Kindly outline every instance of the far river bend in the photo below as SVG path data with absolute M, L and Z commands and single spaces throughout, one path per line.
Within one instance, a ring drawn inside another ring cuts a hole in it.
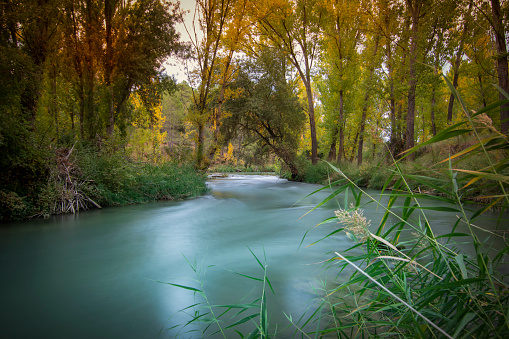
M 196 302 L 192 292 L 157 282 L 161 281 L 197 287 L 196 277 L 183 256 L 206 271 L 204 287 L 211 304 L 225 304 L 251 301 L 260 296 L 260 283 L 235 274 L 230 271 L 261 278 L 264 274 L 249 249 L 263 261 L 265 249 L 268 276 L 276 292 L 275 296 L 268 293 L 270 323 L 282 328 L 288 324 L 283 312 L 297 319 L 309 308 L 315 308 L 313 287 L 321 287 L 320 283 L 327 280 L 322 264 L 330 251 L 341 251 L 351 246 L 352 242 L 342 234 L 313 246 L 305 247 L 331 232 L 336 224 L 332 223 L 312 228 L 333 214 L 338 207 L 336 202 L 331 202 L 303 217 L 302 216 L 328 195 L 324 192 L 302 199 L 321 186 L 286 181 L 273 176 L 249 175 L 231 175 L 227 178 L 209 180 L 210 193 L 194 200 L 178 202 L 161 201 L 143 205 L 95 210 L 82 213 L 1 226 L 0 231 L 0 338 L 174 338 L 178 329 L 167 330 L 175 325 L 184 323 L 190 319 L 177 311 Z M 455 222 L 440 215 L 432 218 L 445 232 Z M 384 212 L 374 209 L 363 213 L 376 225 Z M 187 333 L 182 338 L 200 338 L 198 333 Z M 299 249 L 302 238 L 310 228 L 308 235 Z

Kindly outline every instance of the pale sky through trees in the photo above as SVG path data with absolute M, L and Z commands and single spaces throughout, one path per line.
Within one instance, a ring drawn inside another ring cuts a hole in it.
M 175 57 L 170 57 L 164 65 L 167 74 L 174 77 L 179 83 L 183 81 L 187 81 L 187 75 L 185 71 L 184 63 L 180 60 Z M 183 10 L 188 12 L 184 14 L 184 19 L 189 30 L 191 28 L 194 10 L 195 8 L 195 0 L 180 0 L 180 8 Z M 182 23 L 178 23 L 176 26 L 177 30 L 180 34 L 180 40 L 184 42 L 189 42 L 190 39 Z

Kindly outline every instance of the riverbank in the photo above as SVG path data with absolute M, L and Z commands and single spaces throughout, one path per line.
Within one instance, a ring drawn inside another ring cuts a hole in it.
M 483 175 L 483 171 L 490 168 L 490 161 L 504 163 L 508 160 L 507 150 L 495 150 L 487 156 L 482 153 L 473 153 L 468 151 L 474 149 L 472 138 L 455 138 L 450 140 L 425 145 L 416 151 L 412 160 L 405 159 L 395 162 L 387 152 L 374 158 L 368 158 L 360 166 L 356 162 L 344 161 L 340 163 L 332 162 L 332 165 L 341 170 L 343 174 L 359 187 L 377 189 L 390 189 L 400 177 L 400 173 L 404 174 L 406 183 L 409 189 L 417 193 L 423 193 L 435 196 L 449 196 L 454 192 L 451 188 L 454 180 L 462 189 L 462 201 L 483 204 L 492 203 L 496 198 L 502 195 L 501 186 L 489 181 L 488 175 Z M 341 174 L 333 170 L 329 164 L 323 161 L 315 165 L 308 164 L 302 175 L 302 182 L 328 185 L 344 178 Z M 507 167 L 497 166 L 500 175 L 506 173 Z M 451 164 L 448 160 L 451 155 Z
M 24 220 L 36 217 L 46 217 L 57 214 L 75 213 L 92 208 L 138 204 L 158 200 L 178 200 L 189 199 L 203 194 L 207 191 L 205 175 L 196 171 L 191 164 L 180 164 L 161 159 L 151 162 L 136 161 L 121 148 L 106 147 L 100 150 L 84 147 L 74 146 L 72 147 L 62 147 L 48 154 L 45 163 L 45 170 L 38 180 L 20 189 L 9 187 L 0 190 L 0 221 Z

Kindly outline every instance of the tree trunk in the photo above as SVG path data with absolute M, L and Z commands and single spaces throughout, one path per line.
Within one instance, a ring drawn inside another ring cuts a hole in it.
M 480 92 L 483 104 L 483 107 L 486 107 L 487 105 L 487 104 L 483 87 L 482 76 L 480 72 L 478 74 L 478 78 L 479 82 Z
M 436 107 L 436 84 L 434 81 L 432 84 L 431 109 L 430 116 L 432 127 L 432 132 L 433 136 L 435 136 L 437 132 L 436 125 L 435 113 Z M 438 56 L 435 61 L 435 63 L 434 74 L 436 78 L 438 75 L 438 71 L 439 63 Z M 426 125 L 423 125 L 423 130 L 425 126 Z
M 453 87 L 456 89 L 458 85 L 459 69 L 460 64 L 463 53 L 463 49 L 464 41 L 467 35 L 469 16 L 467 15 L 464 20 L 462 34 L 460 40 L 456 57 L 453 70 L 454 74 L 453 79 Z M 452 121 L 453 110 L 454 102 L 455 98 L 453 94 L 451 93 L 449 100 L 448 112 L 447 119 L 448 123 Z M 468 13 L 471 10 L 472 4 L 470 4 L 468 8 Z
M 53 64 L 51 68 L 51 111 L 54 118 L 54 121 L 57 140 L 59 137 L 59 131 L 58 112 L 58 108 L 57 87 L 57 70 L 55 65 Z
M 436 136 L 437 131 L 436 128 L 435 117 L 436 99 L 436 90 L 435 86 L 433 86 L 432 91 L 431 106 L 431 110 L 430 115 L 431 113 L 431 118 L 432 130 L 433 136 Z
M 337 143 L 338 127 L 338 123 L 335 123 L 332 132 L 330 148 L 328 155 L 328 160 L 330 161 L 334 161 L 336 158 L 337 151 L 336 150 Z
M 388 66 L 389 85 L 390 95 L 389 101 L 390 109 L 391 131 L 390 140 L 392 141 L 396 139 L 397 132 L 395 104 L 394 85 L 393 71 L 391 43 L 388 39 L 386 45 L 387 46 Z M 394 154 L 395 148 L 395 143 L 390 141 L 390 150 L 391 154 Z
M 497 53 L 495 57 L 497 61 L 497 71 L 499 87 L 503 89 L 507 93 L 509 93 L 508 68 L 507 50 L 505 36 L 505 30 L 503 22 L 503 14 L 501 9 L 499 0 L 491 0 L 492 13 L 495 36 L 496 51 Z M 501 105 L 500 117 L 501 123 L 501 132 L 504 134 L 508 134 L 509 126 L 509 103 Z M 504 101 L 505 96 L 501 93 L 499 93 L 499 99 Z
M 369 95 L 370 94 L 366 93 L 364 99 L 364 103 L 360 125 L 359 132 L 359 140 L 357 152 L 357 164 L 359 167 L 362 163 L 363 159 L 362 155 L 363 149 L 364 138 L 365 122 L 367 114 Z
M 308 109 L 309 122 L 310 126 L 311 146 L 311 160 L 313 165 L 316 165 L 318 161 L 318 156 L 317 149 L 318 147 L 316 133 L 316 127 L 314 107 L 313 97 L 311 88 L 311 84 L 310 80 L 305 83 L 307 98 L 309 110 Z
M 95 59 L 94 34 L 93 34 L 95 23 L 93 15 L 92 0 L 86 0 L 86 25 L 85 32 L 87 49 L 85 55 L 85 65 L 84 69 L 85 79 L 85 88 L 84 95 L 85 93 L 84 108 L 84 122 L 87 128 L 85 130 L 87 139 L 91 140 L 95 137 L 96 129 L 94 99 L 94 89 L 95 67 Z
M 344 109 L 344 105 L 343 90 L 340 90 L 339 95 L 339 146 L 337 158 L 337 163 L 341 162 L 342 158 L 344 158 L 344 130 L 345 124 Z
M 373 52 L 371 61 L 369 66 L 368 87 L 365 94 L 360 127 L 357 163 L 359 166 L 362 164 L 363 158 L 362 154 L 363 150 L 364 137 L 365 123 L 367 115 L 368 104 L 370 93 L 369 87 L 373 77 L 374 69 L 374 60 L 376 56 L 378 48 L 379 38 L 378 36 L 375 36 L 374 43 L 375 44 Z
M 203 169 L 204 167 L 203 160 L 204 136 L 204 126 L 201 122 L 197 127 L 198 127 L 196 143 L 196 148 L 197 146 L 196 153 L 196 165 L 197 169 Z
M 105 33 L 106 50 L 104 63 L 105 67 L 105 80 L 107 89 L 108 101 L 108 118 L 107 135 L 112 136 L 114 132 L 114 96 L 113 87 L 111 83 L 111 79 L 113 70 L 113 53 L 112 30 L 112 19 L 114 15 L 115 9 L 115 4 L 113 0 L 104 0 L 104 10 L 106 34 Z
M 422 4 L 418 1 L 411 4 L 411 0 L 407 0 L 412 18 L 412 30 L 410 51 L 409 70 L 409 80 L 408 103 L 406 120 L 405 149 L 411 149 L 414 145 L 414 132 L 415 115 L 416 93 L 417 82 L 416 73 L 416 66 L 417 48 L 419 16 Z

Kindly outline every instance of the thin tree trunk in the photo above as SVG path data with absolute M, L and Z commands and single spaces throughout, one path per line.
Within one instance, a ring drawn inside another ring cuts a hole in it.
M 394 84 L 393 72 L 394 72 L 392 61 L 392 51 L 389 39 L 387 42 L 388 60 L 389 58 L 388 65 L 389 86 L 390 94 L 389 103 L 390 109 L 391 131 L 390 140 L 392 141 L 396 139 L 397 134 L 396 115 L 395 103 Z M 391 141 L 390 146 L 390 150 L 391 154 L 394 154 L 395 148 L 395 143 Z
M 378 34 L 374 40 L 375 45 L 373 51 L 371 63 L 369 67 L 368 86 L 365 94 L 360 127 L 359 138 L 358 154 L 357 159 L 357 163 L 359 166 L 362 164 L 363 158 L 362 151 L 363 153 L 364 134 L 366 117 L 367 117 L 368 101 L 369 101 L 370 91 L 369 86 L 372 80 L 374 71 L 374 67 L 373 60 L 376 56 L 378 48 L 379 39 Z
M 91 0 L 87 0 L 86 5 L 86 26 L 85 30 L 87 45 L 87 50 L 85 54 L 85 62 L 86 66 L 84 71 L 85 75 L 85 101 L 84 105 L 85 107 L 84 122 L 87 127 L 86 130 L 86 138 L 90 140 L 95 137 L 95 120 L 94 97 L 94 82 L 95 74 L 94 55 L 95 51 L 94 42 L 94 36 L 93 32 L 94 28 L 92 2 Z
M 436 84 L 434 81 L 432 84 L 431 109 L 430 116 L 431 119 L 432 131 L 433 136 L 435 136 L 437 132 L 436 125 L 435 113 L 436 107 Z M 438 57 L 435 64 L 434 73 L 434 74 L 436 78 L 438 74 Z M 424 129 L 424 124 L 423 127 Z
M 364 100 L 364 105 L 363 107 L 361 119 L 359 131 L 359 140 L 357 152 L 357 164 L 359 167 L 362 163 L 363 159 L 362 151 L 363 153 L 364 134 L 365 126 L 365 122 L 367 114 L 369 95 L 368 91 L 365 95 Z
M 453 69 L 453 87 L 456 89 L 458 85 L 459 71 L 459 67 L 462 59 L 464 42 L 468 32 L 468 24 L 469 18 L 468 14 L 471 10 L 472 4 L 469 4 L 468 10 L 466 15 L 467 15 L 464 19 L 463 28 L 457 52 Z M 448 108 L 447 121 L 450 122 L 452 121 L 453 113 L 454 102 L 455 98 L 453 94 L 451 93 L 449 100 Z
M 314 105 L 310 79 L 305 83 L 306 91 L 309 110 L 308 109 L 309 122 L 310 126 L 311 146 L 311 158 L 312 164 L 316 165 L 318 161 L 318 157 L 317 150 L 318 146 L 316 134 L 316 125 L 315 118 Z
M 413 148 L 415 140 L 414 136 L 415 132 L 414 130 L 415 118 L 416 90 L 417 85 L 416 70 L 417 45 L 419 25 L 419 16 L 422 3 L 418 0 L 413 3 L 409 0 L 407 1 L 412 18 L 412 29 L 409 66 L 409 79 L 408 102 L 406 121 L 405 146 L 405 149 Z
M 478 74 L 478 78 L 479 82 L 480 92 L 483 104 L 483 107 L 486 107 L 487 105 L 485 96 L 483 87 L 482 76 L 480 72 Z
M 433 86 L 432 91 L 431 106 L 431 110 L 430 115 L 431 113 L 431 118 L 432 130 L 433 136 L 436 136 L 437 131 L 436 127 L 435 118 L 436 100 L 436 90 L 435 86 Z
M 204 168 L 203 159 L 204 138 L 204 126 L 201 122 L 198 126 L 197 139 L 196 146 L 197 144 L 196 155 L 196 162 L 198 169 L 202 169 L 203 166 Z
M 57 86 L 57 73 L 56 66 L 52 64 L 51 75 L 51 108 L 52 114 L 54 118 L 54 122 L 55 126 L 57 140 L 59 137 L 59 124 L 58 119 Z
M 506 35 L 503 19 L 503 14 L 501 9 L 499 0 L 491 0 L 493 26 L 494 24 L 496 50 L 497 54 L 495 57 L 497 61 L 497 65 L 498 85 L 507 93 L 509 93 L 508 68 L 507 49 L 505 37 Z M 509 103 L 501 105 L 500 115 L 501 125 L 501 132 L 504 134 L 508 134 L 509 128 Z M 499 93 L 499 99 L 504 101 L 505 96 L 501 93 Z
M 331 161 L 335 160 L 336 158 L 337 151 L 336 150 L 337 143 L 338 129 L 337 123 L 335 123 L 332 132 L 330 148 L 328 155 L 328 160 Z
M 114 15 L 115 7 L 115 3 L 111 0 L 105 0 L 104 5 L 105 24 L 106 32 L 105 38 L 106 44 L 106 51 L 104 63 L 105 65 L 105 77 L 108 96 L 108 103 L 109 117 L 107 129 L 107 134 L 111 136 L 114 132 L 114 98 L 113 87 L 111 83 L 111 78 L 113 70 L 113 64 L 112 27 L 112 19 Z
M 344 158 L 344 130 L 345 124 L 344 109 L 344 105 L 343 90 L 340 90 L 339 95 L 339 147 L 337 155 L 337 163 L 341 162 L 342 158 Z

